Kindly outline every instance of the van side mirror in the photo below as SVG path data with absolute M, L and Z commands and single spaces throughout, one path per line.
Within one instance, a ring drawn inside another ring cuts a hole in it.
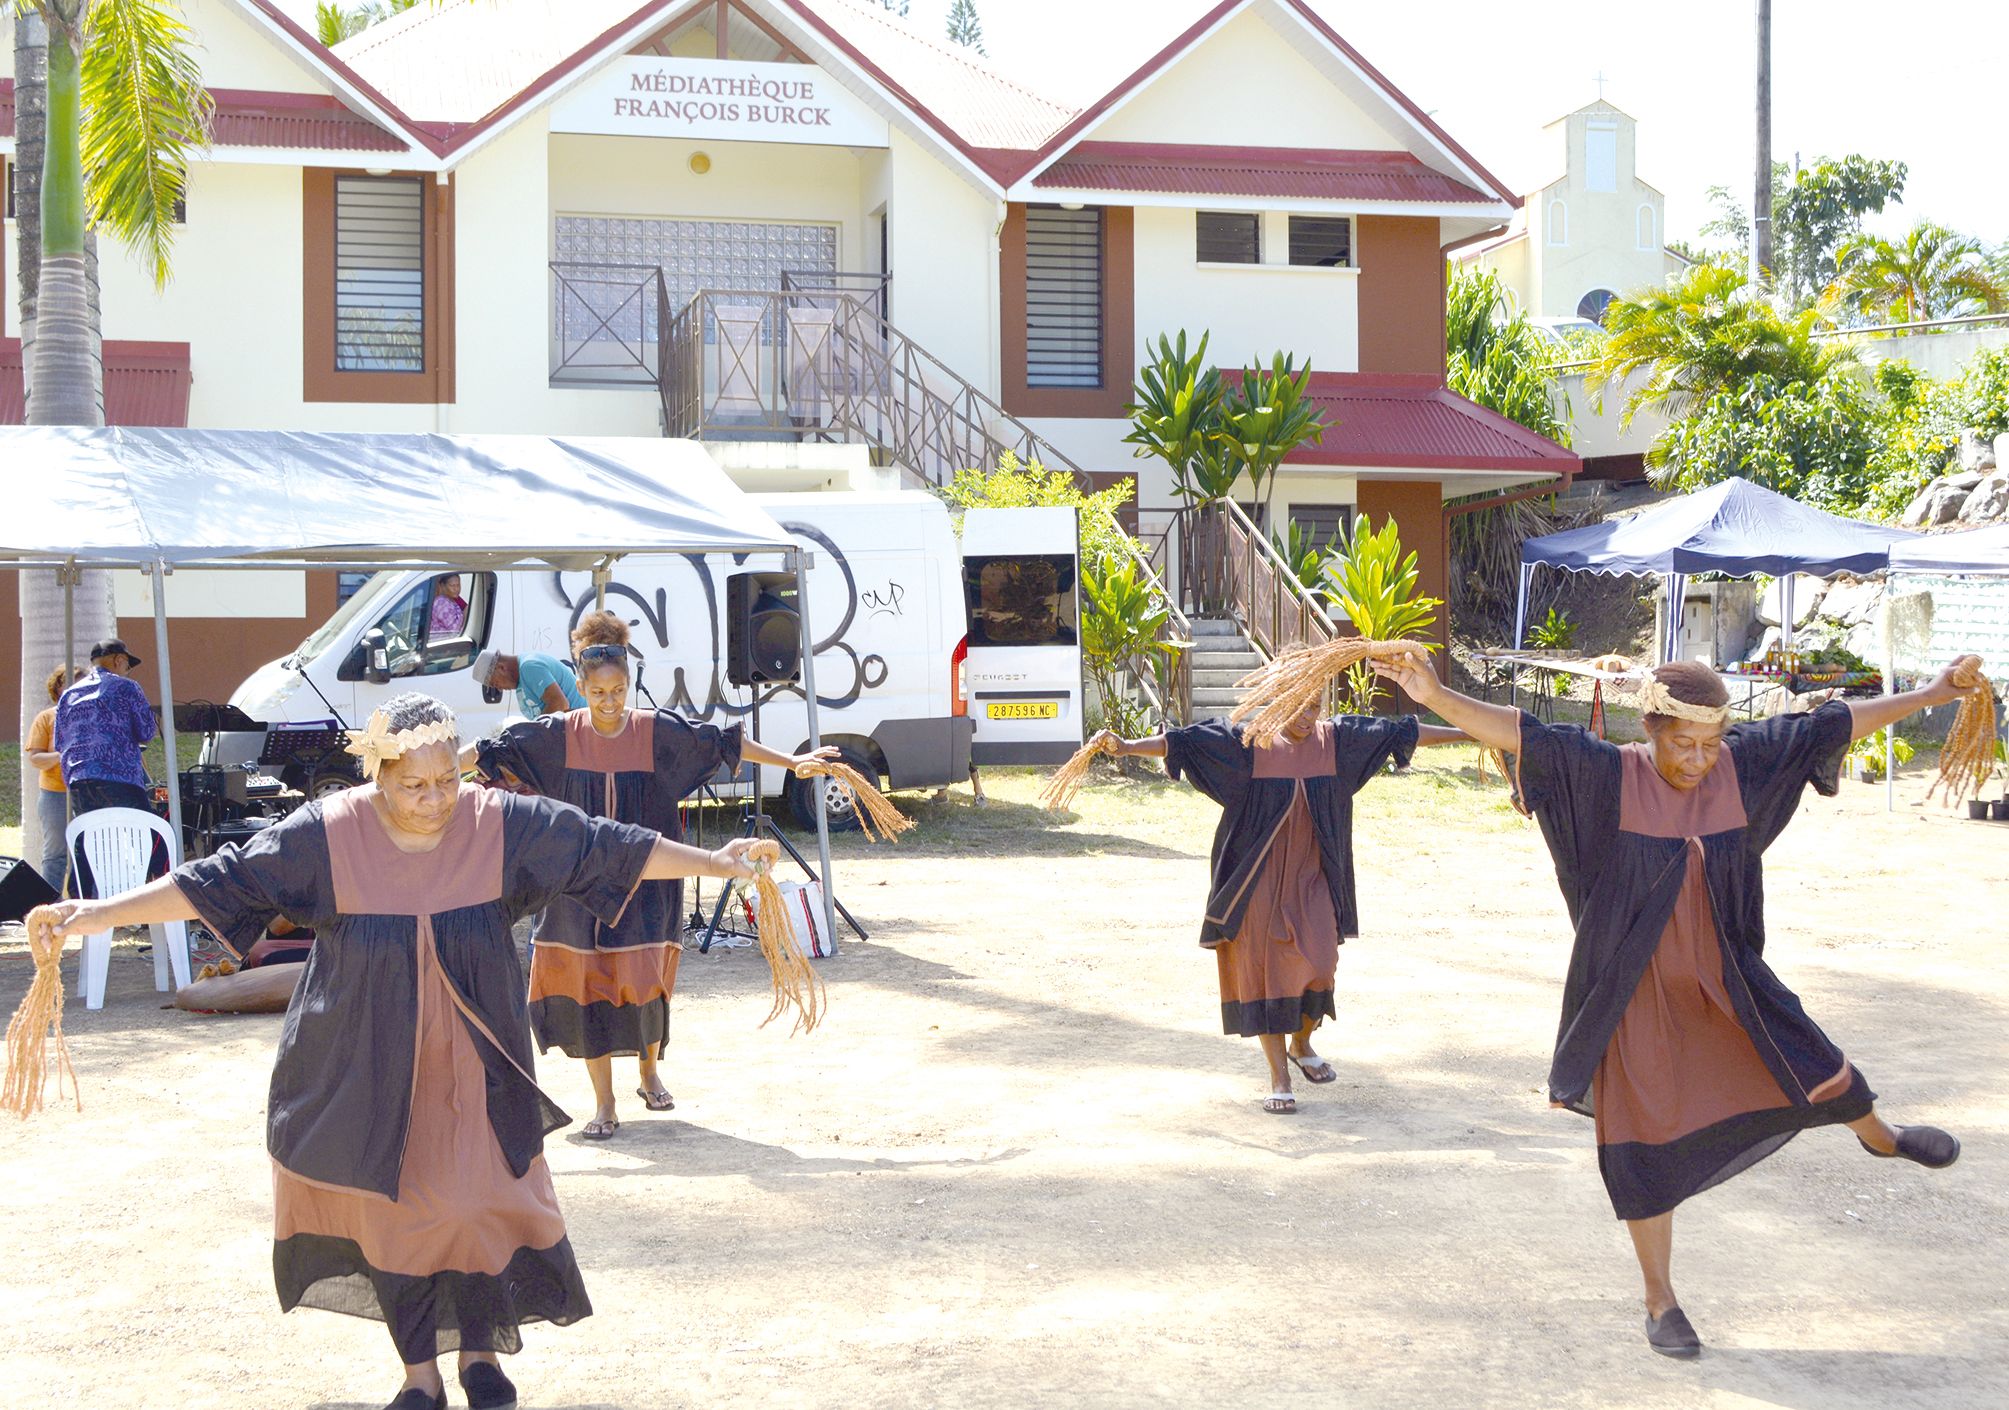
M 363 673 L 365 680 L 373 684 L 386 684 L 390 679 L 388 656 L 385 634 L 379 629 L 372 629 L 363 634 L 360 642 L 363 656 Z

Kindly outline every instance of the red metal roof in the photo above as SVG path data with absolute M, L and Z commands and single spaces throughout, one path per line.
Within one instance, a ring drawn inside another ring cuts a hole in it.
M 210 89 L 215 106 L 212 140 L 219 146 L 325 150 L 401 152 L 409 150 L 407 143 L 371 120 L 353 112 L 332 95 L 229 89 Z M 0 138 L 14 134 L 15 113 L 12 78 L 0 79 Z
M 1035 186 L 1066 189 L 1384 202 L 1491 202 L 1498 199 L 1433 169 L 1408 152 L 1101 142 L 1080 142 L 1033 181 Z
M 1577 454 L 1449 390 L 1439 379 L 1417 375 L 1314 373 L 1309 390 L 1310 399 L 1324 407 L 1328 424 L 1322 442 L 1291 454 L 1287 463 L 1395 468 L 1527 471 L 1573 477 L 1583 464 Z M 1239 376 L 1239 369 L 1224 369 L 1224 375 Z
M 104 341 L 103 346 L 106 425 L 186 428 L 191 384 L 190 349 L 186 342 Z M 0 426 L 25 424 L 22 355 L 20 339 L 0 339 Z

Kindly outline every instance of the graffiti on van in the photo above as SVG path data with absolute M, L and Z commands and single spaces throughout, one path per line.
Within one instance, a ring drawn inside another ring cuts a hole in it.
M 904 615 L 905 587 L 896 581 L 889 581 L 886 590 L 866 589 L 861 596 L 862 603 L 872 617 L 889 615 L 898 616 Z
M 836 626 L 820 630 L 815 652 L 819 679 L 818 704 L 825 708 L 846 708 L 886 682 L 890 668 L 882 655 L 860 653 L 843 639 L 857 618 L 861 601 L 854 574 L 843 552 L 823 531 L 804 523 L 783 521 L 782 527 L 817 550 L 817 573 L 834 564 L 841 574 L 843 608 Z M 673 666 L 667 693 L 649 687 L 644 668 L 638 667 L 637 690 L 648 688 L 657 705 L 699 720 L 751 715 L 754 702 L 728 699 L 727 691 L 740 692 L 725 681 L 725 639 L 719 607 L 723 586 L 703 554 L 675 554 L 692 572 L 692 588 L 703 594 L 707 650 L 679 653 L 709 659 L 701 699 L 685 665 Z M 617 611 L 616 599 L 629 604 L 638 645 L 650 637 L 659 651 L 672 647 L 672 589 L 662 586 L 649 595 L 615 576 L 605 587 L 609 609 Z M 596 592 L 589 578 L 580 588 L 578 573 L 552 573 L 546 581 L 555 600 L 569 608 L 567 634 L 595 606 Z M 774 686 L 772 696 L 804 696 L 800 685 Z M 732 555 L 735 570 L 756 555 Z M 697 614 L 677 613 L 677 621 L 694 621 Z

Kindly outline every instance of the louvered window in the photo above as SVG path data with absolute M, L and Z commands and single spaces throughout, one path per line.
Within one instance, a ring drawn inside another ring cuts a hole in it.
M 1255 264 L 1260 262 L 1260 216 L 1252 213 L 1202 211 L 1197 214 L 1197 261 L 1203 263 Z
M 1346 268 L 1351 266 L 1351 226 L 1349 217 L 1336 217 L 1292 215 L 1289 221 L 1289 263 L 1296 266 Z
M 1103 212 L 1099 209 L 1067 210 L 1050 206 L 1028 206 L 1026 213 L 1026 383 L 1028 387 L 1095 388 L 1102 386 L 1103 304 L 1102 232 Z
M 337 371 L 424 372 L 424 190 L 418 178 L 337 177 L 335 182 L 335 367 Z

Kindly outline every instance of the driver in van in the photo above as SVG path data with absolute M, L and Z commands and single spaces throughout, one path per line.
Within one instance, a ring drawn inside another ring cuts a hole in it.
M 429 640 L 438 641 L 456 637 L 462 632 L 468 617 L 468 604 L 462 595 L 461 577 L 457 574 L 444 574 L 434 579 L 434 595 L 430 607 L 428 633 Z
M 514 691 L 520 714 L 533 720 L 545 714 L 584 709 L 587 703 L 577 684 L 575 675 L 565 663 L 545 653 L 530 653 L 521 657 L 485 650 L 473 661 L 472 672 L 477 684 L 503 691 Z

